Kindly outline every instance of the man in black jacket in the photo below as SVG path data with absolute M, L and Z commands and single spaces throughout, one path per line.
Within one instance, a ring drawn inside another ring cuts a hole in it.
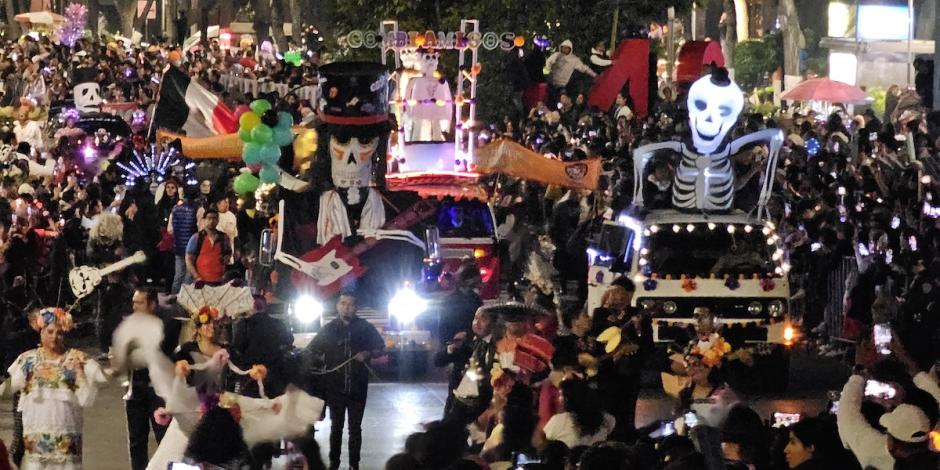
M 435 365 L 454 364 L 444 415 L 445 420 L 456 420 L 465 426 L 475 420 L 489 405 L 492 398 L 492 388 L 490 384 L 489 375 L 496 357 L 495 344 L 492 337 L 492 331 L 497 319 L 495 310 L 482 307 L 477 309 L 472 322 L 472 339 L 464 332 L 459 333 L 451 344 L 435 356 Z
M 132 470 L 146 469 L 148 462 L 148 446 L 151 429 L 159 445 L 168 427 L 159 424 L 153 419 L 154 411 L 164 405 L 163 400 L 157 396 L 151 384 L 148 369 L 144 368 L 131 371 L 130 389 L 125 398 L 125 406 L 128 431 L 128 441 Z M 160 347 L 165 356 L 172 357 L 177 345 L 181 327 L 181 323 L 172 318 L 168 313 L 161 313 L 158 309 L 158 298 L 155 290 L 140 287 L 135 290 L 132 300 L 134 312 L 140 312 L 162 317 L 164 328 L 164 337 Z
M 384 341 L 372 324 L 356 316 L 357 307 L 355 295 L 343 292 L 336 301 L 337 317 L 324 326 L 307 347 L 316 356 L 321 356 L 328 373 L 321 376 L 326 393 L 326 402 L 331 418 L 330 446 L 329 457 L 331 470 L 339 469 L 343 430 L 347 414 L 349 418 L 349 469 L 359 470 L 360 451 L 362 442 L 361 427 L 367 397 L 369 377 L 368 360 L 384 350 Z
M 234 322 L 231 347 L 232 361 L 244 371 L 257 364 L 264 365 L 268 371 L 264 381 L 265 394 L 271 398 L 282 395 L 290 379 L 289 365 L 284 362 L 285 355 L 291 348 L 293 341 L 293 335 L 284 323 L 268 314 L 266 302 L 262 296 L 255 296 L 254 314 Z M 249 379 L 243 382 L 239 392 L 247 396 L 260 397 L 257 382 Z

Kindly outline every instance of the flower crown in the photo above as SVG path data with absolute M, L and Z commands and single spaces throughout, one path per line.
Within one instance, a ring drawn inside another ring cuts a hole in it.
M 207 305 L 202 307 L 192 315 L 192 319 L 197 327 L 201 326 L 212 321 L 218 320 L 222 314 L 217 308 Z
M 33 317 L 32 326 L 35 330 L 39 331 L 53 323 L 57 324 L 62 330 L 67 331 L 71 330 L 73 326 L 73 321 L 71 315 L 63 309 L 58 307 L 46 307 L 35 312 Z

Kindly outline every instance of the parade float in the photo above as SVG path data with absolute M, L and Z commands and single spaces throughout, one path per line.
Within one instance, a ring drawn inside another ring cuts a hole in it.
M 780 130 L 770 129 L 729 138 L 743 107 L 743 94 L 722 68 L 693 82 L 688 95 L 690 140 L 652 143 L 634 150 L 634 210 L 625 212 L 605 224 L 589 249 L 589 312 L 600 305 L 603 293 L 621 277 L 627 277 L 637 286 L 632 305 L 653 312 L 654 341 L 664 345 L 678 345 L 679 351 L 695 336 L 693 311 L 706 307 L 720 319 L 722 337 L 735 346 L 755 347 L 758 366 L 765 365 L 767 384 L 774 388 L 785 388 L 788 380 L 788 348 L 797 333 L 789 311 L 790 292 L 787 275 L 790 267 L 784 257 L 783 242 L 765 211 L 772 189 L 774 168 L 784 138 Z M 733 162 L 738 155 L 756 150 L 760 167 L 755 206 L 744 212 L 735 203 L 736 192 Z M 651 206 L 645 197 L 660 192 L 660 204 Z M 658 181 L 655 167 L 669 175 L 669 181 Z

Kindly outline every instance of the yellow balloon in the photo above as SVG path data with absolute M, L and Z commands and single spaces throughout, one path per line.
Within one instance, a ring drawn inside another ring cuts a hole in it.
M 241 115 L 239 120 L 240 128 L 248 132 L 252 131 L 255 127 L 261 123 L 261 119 L 258 115 L 253 112 L 246 112 Z
M 313 129 L 304 129 L 298 134 L 297 138 L 293 141 L 294 157 L 294 165 L 295 169 L 299 169 L 306 163 L 312 160 L 317 150 L 317 132 Z

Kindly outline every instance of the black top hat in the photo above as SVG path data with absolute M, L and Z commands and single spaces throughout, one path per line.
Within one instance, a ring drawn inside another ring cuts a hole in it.
M 382 64 L 367 62 L 338 62 L 325 65 L 319 68 L 321 98 L 323 107 L 320 116 L 322 121 L 328 124 L 355 126 L 366 126 L 386 122 L 389 114 L 388 87 L 388 72 Z
M 73 86 L 81 83 L 96 82 L 98 73 L 96 69 L 87 67 L 81 67 L 73 69 L 72 78 L 72 82 Z

